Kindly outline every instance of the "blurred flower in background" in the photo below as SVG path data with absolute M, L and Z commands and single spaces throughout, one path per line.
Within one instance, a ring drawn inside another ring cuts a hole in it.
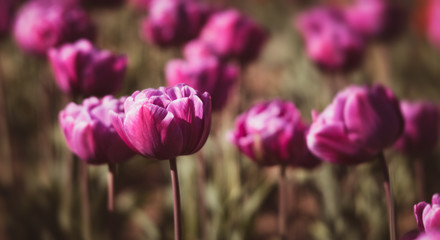
M 13 6 L 13 0 L 0 0 L 0 35 L 2 35 L 9 31 L 13 16 L 12 8 Z
M 411 155 L 420 156 L 431 153 L 435 148 L 437 146 L 440 127 L 440 117 L 439 108 L 434 104 L 427 102 L 414 102 L 402 101 L 400 104 L 405 123 L 404 130 L 401 136 L 395 144 L 394 148 Z
M 307 144 L 312 153 L 324 160 L 334 163 L 345 164 L 358 164 L 366 161 L 371 160 L 385 148 L 393 144 L 400 136 L 403 130 L 404 124 L 398 101 L 394 96 L 391 90 L 380 85 L 374 85 L 372 86 L 351 86 L 341 91 L 325 109 L 314 121 L 307 136 Z
M 213 14 L 200 33 L 199 39 L 208 45 L 209 47 L 215 54 L 223 59 L 235 59 L 244 64 L 251 62 L 258 57 L 268 37 L 266 31 L 258 24 L 253 20 L 243 15 L 238 11 L 234 9 L 229 9 Z
M 51 48 L 48 53 L 48 57 L 55 76 L 56 83 L 62 91 L 71 95 L 76 96 L 80 95 L 85 96 L 94 95 L 101 96 L 114 93 L 120 89 L 124 78 L 127 66 L 127 57 L 124 55 L 116 55 L 107 50 L 100 50 L 94 47 L 88 40 L 83 39 L 71 44 L 66 44 L 58 48 Z
M 178 46 L 196 37 L 207 19 L 211 12 L 207 5 L 189 0 L 152 0 L 150 4 L 149 15 L 142 21 L 141 34 L 150 43 L 163 47 Z
M 436 45 L 439 49 L 440 47 L 440 0 L 430 0 L 429 3 L 428 10 L 428 14 L 427 31 L 428 37 L 432 43 Z
M 211 124 L 211 100 L 210 95 L 206 92 L 202 93 L 184 84 L 180 84 L 176 86 L 167 88 L 161 87 L 157 89 L 150 88 L 141 91 L 137 91 L 127 98 L 124 104 L 125 116 L 114 114 L 112 116 L 113 125 L 126 144 L 138 153 L 146 157 L 154 159 L 163 160 L 174 158 L 180 155 L 188 155 L 197 152 L 205 143 L 209 135 Z
M 82 38 L 94 39 L 95 33 L 95 27 L 91 22 L 86 12 L 77 6 L 70 4 L 66 4 L 62 2 L 57 3 L 53 3 L 49 1 L 31 1 L 22 5 L 17 15 L 14 27 L 14 36 L 16 41 L 20 48 L 29 53 L 44 55 L 49 48 L 58 46 L 64 43 L 75 41 Z
M 239 68 L 232 64 L 224 63 L 214 57 L 206 57 L 204 58 L 196 58 L 188 60 L 172 60 L 167 63 L 165 71 L 165 77 L 168 86 L 173 86 L 180 83 L 184 83 L 202 92 L 206 92 L 210 93 L 212 100 L 212 109 L 215 111 L 220 110 L 224 107 L 228 100 L 232 89 L 237 80 L 239 72 Z
M 229 139 L 240 151 L 258 164 L 264 166 L 282 165 L 295 167 L 314 168 L 321 162 L 311 154 L 307 147 L 305 136 L 308 127 L 301 118 L 301 114 L 294 104 L 288 101 L 276 100 L 262 102 L 254 105 L 246 112 L 238 116 L 235 121 L 235 129 L 227 135 Z
M 363 38 L 355 31 L 348 26 L 345 20 L 344 15 L 341 9 L 332 7 L 317 7 L 305 11 L 295 18 L 294 24 L 299 31 L 305 42 L 307 52 L 309 56 L 322 70 L 332 72 L 343 72 L 352 70 L 356 68 L 361 64 L 365 47 Z
M 59 122 L 66 141 L 69 147 L 79 158 L 88 163 L 93 164 L 100 164 L 117 163 L 126 161 L 136 154 L 130 149 L 127 146 L 114 129 L 110 120 L 110 111 L 116 112 L 120 116 L 124 115 L 123 103 L 126 98 L 116 99 L 109 95 L 100 99 L 93 97 L 85 99 L 80 106 L 74 103 L 68 104 L 65 109 L 59 113 Z

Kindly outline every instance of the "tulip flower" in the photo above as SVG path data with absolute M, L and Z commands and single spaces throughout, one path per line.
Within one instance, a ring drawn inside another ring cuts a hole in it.
M 58 46 L 68 42 L 73 42 L 81 38 L 94 39 L 95 29 L 85 11 L 78 7 L 68 4 L 58 4 L 41 1 L 30 1 L 22 6 L 17 15 L 14 27 L 14 36 L 17 43 L 21 48 L 27 52 L 40 55 L 44 55 L 49 48 Z
M 142 21 L 142 36 L 149 42 L 157 45 L 161 47 L 168 47 L 176 45 L 180 45 L 196 37 L 210 13 L 210 10 L 205 5 L 193 1 L 175 0 L 153 0 L 150 4 L 149 16 Z
M 406 17 L 404 12 L 401 7 L 386 0 L 358 0 L 351 6 L 346 8 L 344 11 L 348 25 L 357 32 L 366 38 L 387 39 L 393 38 L 401 33 L 405 26 Z
M 440 231 L 434 231 L 436 232 L 431 232 L 422 234 L 418 236 L 415 240 L 436 240 L 440 239 Z
M 223 57 L 216 54 L 213 48 L 207 43 L 199 39 L 195 39 L 185 44 L 183 48 L 183 54 L 185 58 L 189 60 L 194 59 L 200 59 L 210 57 L 215 57 L 220 59 Z
M 434 194 L 432 198 L 432 203 L 430 204 L 423 202 L 418 203 L 414 207 L 414 212 L 418 227 L 420 232 L 431 232 L 440 231 L 440 194 Z
M 80 40 L 72 44 L 66 44 L 58 48 L 53 48 L 48 51 L 49 60 L 55 76 L 56 82 L 63 92 L 73 95 L 96 95 L 100 96 L 114 93 L 121 88 L 127 65 L 127 57 L 123 55 L 117 55 L 105 50 L 100 50 L 96 48 L 87 40 Z
M 333 101 L 314 121 L 307 136 L 307 143 L 310 150 L 317 156 L 326 161 L 342 164 L 358 164 L 370 160 L 381 152 L 385 148 L 392 145 L 401 135 L 403 128 L 403 119 L 398 102 L 390 90 L 379 85 L 373 85 L 372 87 L 364 86 L 352 86 L 345 89 L 338 94 Z
M 110 118 L 110 110 L 124 116 L 123 103 L 126 98 L 116 99 L 111 96 L 106 96 L 101 99 L 94 97 L 86 98 L 80 106 L 72 102 L 63 110 L 59 113 L 59 122 L 69 148 L 81 159 L 86 162 L 92 164 L 117 163 L 125 161 L 135 154 L 123 141 L 113 127 Z
M 345 72 L 350 71 L 358 67 L 362 63 L 365 45 L 363 38 L 349 27 L 345 21 L 343 13 L 340 9 L 329 7 L 318 7 L 301 13 L 295 20 L 294 24 L 304 39 L 307 53 L 314 63 L 322 70 L 329 72 Z
M 436 105 L 426 102 L 414 102 L 402 101 L 400 104 L 401 110 L 405 121 L 405 125 L 403 133 L 394 146 L 397 149 L 414 156 L 420 156 L 433 151 L 437 144 L 440 127 L 440 114 L 439 109 Z
M 146 157 L 159 160 L 169 159 L 173 191 L 175 234 L 175 239 L 180 240 L 182 236 L 180 216 L 180 194 L 176 162 L 176 157 L 180 155 L 188 155 L 197 152 L 205 143 L 209 134 L 211 123 L 211 99 L 209 93 L 201 93 L 185 84 L 179 84 L 175 86 L 167 88 L 163 87 L 156 89 L 147 89 L 135 92 L 124 102 L 125 115 L 119 115 L 113 112 L 112 119 L 113 126 L 127 145 L 138 153 Z
M 202 30 L 199 37 L 200 40 L 208 44 L 217 55 L 227 59 L 236 59 L 243 64 L 249 63 L 250 62 L 258 57 L 267 38 L 267 34 L 263 28 L 251 19 L 246 17 L 236 10 L 226 10 L 212 15 Z
M 171 87 L 180 83 L 184 83 L 202 92 L 206 92 L 210 93 L 212 100 L 212 110 L 221 110 L 225 105 L 229 97 L 232 88 L 237 80 L 239 71 L 237 66 L 230 64 L 223 63 L 215 57 L 207 57 L 203 58 L 195 59 L 189 61 L 179 60 L 173 60 L 167 63 L 165 70 L 167 85 Z
M 0 35 L 2 35 L 8 31 L 10 27 L 12 19 L 12 10 L 13 0 L 0 0 Z
M 429 7 L 427 8 L 428 12 L 427 27 L 427 33 L 428 37 L 433 44 L 440 48 L 440 0 L 430 0 L 429 3 Z

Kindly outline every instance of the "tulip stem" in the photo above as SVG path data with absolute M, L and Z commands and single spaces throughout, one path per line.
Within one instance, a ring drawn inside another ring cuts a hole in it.
M 391 240 L 396 240 L 396 221 L 395 210 L 393 194 L 391 189 L 389 173 L 386 161 L 383 153 L 379 153 L 379 158 L 384 177 L 384 181 L 383 183 L 385 194 L 388 212 L 389 223 L 390 239 Z
M 287 235 L 286 234 L 286 215 L 287 211 L 286 204 L 286 167 L 287 166 L 284 165 L 280 166 L 279 187 L 278 192 L 279 190 L 279 206 L 278 223 L 278 227 L 280 240 L 286 240 Z
M 108 172 L 108 223 L 108 227 L 109 239 L 115 239 L 115 227 L 114 220 L 115 222 L 114 209 L 114 195 L 115 185 L 116 165 L 113 163 L 109 163 L 108 166 L 109 171 Z
M 174 221 L 174 230 L 175 240 L 181 240 L 182 238 L 181 217 L 181 211 L 180 194 L 178 176 L 176 161 L 176 158 L 172 158 L 169 160 L 170 164 L 170 170 L 171 178 L 173 193 L 173 199 Z
M 423 158 L 416 158 L 414 162 L 414 169 L 416 182 L 417 190 L 417 197 L 418 201 L 423 201 L 426 199 L 425 182 L 424 167 Z
M 202 152 L 198 153 L 197 175 L 198 178 L 197 183 L 197 193 L 198 201 L 199 223 L 199 229 L 200 239 L 205 240 L 207 239 L 207 233 L 206 229 L 207 219 L 207 213 L 205 195 L 205 191 L 206 182 L 205 175 L 206 163 Z
M 80 183 L 81 199 L 82 221 L 83 239 L 85 240 L 89 240 L 91 239 L 90 226 L 90 204 L 89 199 L 88 178 L 88 168 L 87 163 L 81 161 L 80 166 Z

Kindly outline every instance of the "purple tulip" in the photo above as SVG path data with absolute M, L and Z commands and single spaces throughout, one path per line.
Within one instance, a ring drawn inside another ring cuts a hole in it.
M 186 44 L 185 45 L 183 49 L 183 54 L 185 58 L 189 60 L 194 59 L 201 59 L 205 58 L 210 57 L 222 58 L 222 56 L 218 56 L 215 52 L 213 48 L 207 43 L 199 39 L 196 39 L 191 41 Z
M 194 59 L 189 61 L 179 60 L 173 60 L 167 63 L 166 70 L 165 69 L 167 85 L 172 86 L 182 83 L 184 83 L 202 92 L 206 92 L 210 93 L 212 100 L 212 110 L 221 110 L 227 102 L 231 89 L 237 80 L 239 72 L 239 68 L 235 65 L 222 63 L 221 61 L 213 57 L 208 58 Z
M 439 240 L 440 238 L 440 231 L 434 231 L 436 232 L 431 232 L 422 234 L 417 237 L 416 240 Z
M 110 111 L 117 112 L 120 116 L 124 116 L 123 102 L 126 98 L 116 99 L 109 95 L 101 99 L 94 97 L 89 98 L 84 100 L 81 106 L 74 103 L 68 104 L 66 108 L 59 113 L 59 122 L 69 148 L 80 158 L 86 162 L 92 164 L 117 163 L 128 160 L 135 154 L 124 142 L 119 136 L 111 124 L 110 115 Z
M 345 21 L 343 13 L 340 9 L 327 7 L 317 7 L 302 13 L 295 20 L 295 25 L 304 39 L 306 46 L 306 50 L 309 56 L 322 70 L 331 72 L 350 71 L 358 67 L 361 63 L 363 59 L 363 54 L 365 46 L 362 37 L 350 28 Z
M 155 44 L 161 47 L 167 47 L 175 45 L 180 45 L 196 37 L 204 24 L 210 13 L 210 10 L 203 4 L 188 0 L 153 0 L 150 5 L 149 16 L 142 22 L 142 36 L 149 42 Z
M 384 148 L 393 144 L 401 134 L 403 129 L 403 120 L 398 101 L 394 96 L 390 90 L 379 85 L 373 85 L 372 87 L 366 86 L 352 86 L 347 88 L 338 94 L 333 101 L 314 121 L 307 136 L 307 144 L 310 150 L 317 156 L 323 160 L 334 163 L 345 164 L 357 164 L 370 160 L 381 152 Z
M 415 205 L 414 206 L 414 212 L 419 230 L 421 232 L 431 232 L 440 231 L 440 194 L 434 194 L 432 198 L 432 205 L 425 202 L 421 202 Z
M 200 40 L 205 42 L 210 45 L 213 50 L 217 55 L 227 59 L 234 58 L 238 60 L 242 63 L 247 63 L 257 58 L 267 38 L 266 32 L 255 22 L 253 20 L 246 17 L 236 10 L 226 10 L 212 15 L 201 32 L 200 36 Z
M 124 102 L 125 116 L 112 115 L 112 121 L 116 130 L 124 141 L 134 150 L 138 153 L 149 158 L 161 160 L 174 158 L 180 155 L 188 155 L 197 152 L 203 146 L 206 141 L 210 131 L 211 119 L 211 100 L 210 95 L 206 92 L 202 94 L 198 91 L 184 84 L 180 84 L 171 88 L 147 89 L 135 92 Z
M 44 55 L 49 48 L 58 46 L 68 42 L 73 42 L 81 38 L 94 39 L 95 29 L 85 11 L 75 6 L 68 4 L 57 4 L 41 1 L 32 1 L 27 3 L 19 10 L 14 27 L 14 36 L 18 45 L 27 52 L 35 54 Z
M 228 138 L 243 153 L 257 163 L 264 166 L 283 165 L 308 168 L 313 168 L 321 162 L 313 156 L 307 148 L 305 136 L 308 126 L 302 121 L 300 112 L 293 103 L 280 100 L 274 100 L 256 104 L 246 112 L 238 116 L 235 122 L 235 129 L 229 133 Z
M 13 0 L 0 0 L 0 35 L 2 35 L 6 33 L 9 29 L 11 24 L 12 18 L 12 14 Z
M 405 122 L 404 132 L 394 146 L 397 149 L 409 154 L 419 156 L 432 152 L 437 145 L 440 126 L 440 114 L 439 109 L 436 105 L 426 102 L 416 102 L 412 103 L 403 100 L 400 104 L 401 109 Z
M 389 39 L 395 37 L 404 29 L 406 18 L 403 9 L 387 0 L 357 0 L 355 4 L 345 9 L 345 14 L 348 25 L 363 36 L 369 38 Z
M 97 50 L 88 40 L 80 40 L 72 44 L 66 44 L 58 48 L 53 48 L 49 50 L 48 55 L 55 76 L 56 82 L 62 91 L 74 95 L 96 95 L 100 96 L 114 93 L 121 88 L 127 65 L 127 57 L 123 55 L 116 55 L 106 50 Z
M 440 0 L 431 0 L 428 8 L 427 31 L 428 37 L 433 44 L 440 48 Z

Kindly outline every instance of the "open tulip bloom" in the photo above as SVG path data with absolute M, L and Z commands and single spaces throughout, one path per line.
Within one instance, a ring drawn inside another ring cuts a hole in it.
M 180 201 L 176 161 L 176 156 L 192 154 L 200 150 L 205 143 L 210 132 L 211 120 L 211 98 L 208 92 L 201 93 L 185 84 L 179 84 L 175 86 L 167 88 L 163 87 L 156 89 L 146 89 L 142 91 L 137 91 L 127 98 L 124 104 L 125 114 L 112 113 L 112 123 L 118 133 L 128 146 L 138 153 L 148 158 L 160 160 L 170 159 L 170 166 L 174 197 L 174 205 L 175 239 L 181 239 L 180 208 Z
M 392 92 L 388 89 L 379 85 L 371 86 L 351 86 L 338 93 L 332 103 L 318 116 L 316 116 L 307 135 L 307 144 L 312 153 L 323 160 L 333 163 L 351 165 L 362 163 L 367 161 L 371 161 L 374 157 L 379 156 L 384 173 L 385 180 L 384 185 L 389 210 L 391 239 L 395 239 L 395 229 L 394 208 L 390 186 L 387 166 L 382 152 L 384 148 L 392 145 L 398 138 L 402 132 L 404 123 L 398 100 L 394 96 Z

